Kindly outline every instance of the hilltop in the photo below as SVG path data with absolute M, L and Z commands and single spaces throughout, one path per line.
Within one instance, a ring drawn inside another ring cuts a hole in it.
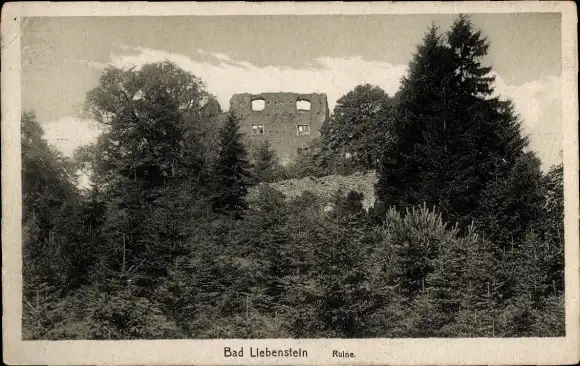
M 363 206 L 366 210 L 373 205 L 375 200 L 374 191 L 374 185 L 377 180 L 376 172 L 373 169 L 365 172 L 357 172 L 347 176 L 337 175 L 330 175 L 317 178 L 312 176 L 306 177 L 299 179 L 292 179 L 284 180 L 272 183 L 264 183 L 284 194 L 288 199 L 298 196 L 304 192 L 309 191 L 322 198 L 330 202 L 332 194 L 340 189 L 345 190 L 353 190 L 364 194 L 363 202 Z M 248 196 L 250 202 L 256 197 L 258 186 L 250 188 Z

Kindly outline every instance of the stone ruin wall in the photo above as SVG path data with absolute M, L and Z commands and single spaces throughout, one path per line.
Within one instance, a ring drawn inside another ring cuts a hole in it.
M 348 176 L 334 175 L 326 176 L 318 178 L 314 177 L 307 177 L 299 179 L 292 179 L 271 183 L 262 183 L 270 186 L 283 194 L 288 200 L 296 197 L 307 191 L 311 192 L 328 204 L 332 202 L 332 197 L 338 190 L 347 191 L 352 190 L 363 194 L 363 208 L 367 210 L 374 205 L 375 201 L 374 190 L 374 186 L 377 181 L 377 176 L 375 171 L 368 171 L 364 172 L 358 172 Z M 248 200 L 252 203 L 259 194 L 259 186 L 249 188 Z
M 310 143 L 316 138 L 320 136 L 320 129 L 323 123 L 328 119 L 329 113 L 327 98 L 325 94 L 271 93 L 264 93 L 260 94 L 234 94 L 230 101 L 230 109 L 240 120 L 240 131 L 252 144 L 264 139 L 269 141 L 272 148 L 277 154 L 281 163 L 285 164 L 296 159 L 300 153 L 300 149 L 308 148 Z M 298 125 L 308 125 L 310 130 L 309 134 L 299 134 Z M 253 101 L 260 101 L 263 105 L 263 110 L 252 110 Z M 263 125 L 263 133 L 254 133 L 252 125 Z M 303 106 L 305 102 L 309 102 L 310 110 L 298 109 Z

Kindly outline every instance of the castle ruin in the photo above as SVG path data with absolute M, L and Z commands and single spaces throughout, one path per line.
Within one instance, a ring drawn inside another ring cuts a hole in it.
M 320 135 L 320 129 L 323 123 L 328 119 L 329 112 L 326 94 L 268 93 L 260 94 L 234 94 L 230 101 L 230 109 L 240 120 L 240 132 L 244 133 L 251 142 L 268 140 L 272 148 L 277 154 L 282 164 L 295 160 L 302 154 L 308 151 L 311 142 Z

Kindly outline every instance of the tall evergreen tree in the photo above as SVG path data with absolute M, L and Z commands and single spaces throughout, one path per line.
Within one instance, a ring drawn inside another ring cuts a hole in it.
M 447 46 L 452 55 L 452 59 L 455 70 L 455 75 L 449 86 L 458 92 L 459 104 L 458 117 L 468 126 L 467 135 L 469 142 L 466 152 L 470 174 L 471 195 L 463 197 L 463 205 L 455 206 L 456 215 L 455 219 L 466 225 L 474 220 L 493 234 L 498 232 L 489 228 L 488 217 L 496 215 L 515 216 L 497 207 L 492 208 L 485 203 L 485 199 L 491 195 L 505 202 L 514 202 L 509 211 L 516 209 L 519 222 L 516 226 L 523 230 L 538 214 L 540 168 L 534 153 L 527 152 L 528 140 L 521 132 L 521 122 L 515 112 L 511 102 L 494 95 L 493 83 L 495 79 L 491 67 L 482 66 L 482 59 L 486 56 L 490 46 L 486 38 L 478 31 L 474 30 L 469 17 L 461 14 L 455 21 L 448 35 Z M 512 188 L 504 192 L 500 199 L 497 195 L 498 184 L 517 184 L 523 189 L 518 193 Z M 504 220 L 503 225 L 505 229 L 512 231 L 518 229 Z M 491 239 L 507 239 L 491 235 Z M 510 233 L 511 241 L 516 233 Z
M 90 264 L 90 246 L 84 238 L 82 224 L 78 218 L 81 209 L 79 202 L 81 198 L 75 186 L 76 180 L 72 162 L 50 147 L 44 137 L 44 132 L 33 112 L 25 112 L 21 118 L 23 224 L 24 237 L 23 244 L 24 279 L 23 283 L 26 297 L 29 291 L 39 291 L 54 286 L 62 290 L 71 285 L 75 285 L 85 279 L 86 269 Z
M 75 179 L 72 162 L 50 147 L 44 137 L 44 131 L 33 112 L 26 112 L 22 114 L 21 123 L 22 165 L 23 217 L 24 221 L 33 220 L 42 225 L 42 220 L 50 220 L 50 217 L 43 217 L 42 213 L 50 215 L 50 209 L 55 209 L 76 193 L 75 185 Z M 39 210 L 44 206 L 48 209 L 44 211 Z
M 474 31 L 470 19 L 465 15 L 461 14 L 454 22 L 452 27 L 448 34 L 448 45 L 453 54 L 452 58 L 456 68 L 456 81 L 461 89 L 469 91 L 474 95 L 482 95 L 489 96 L 493 91 L 493 86 L 492 84 L 495 79 L 490 73 L 492 71 L 491 67 L 485 67 L 481 65 L 481 58 L 486 56 L 490 45 L 485 37 L 482 37 L 481 31 Z
M 371 252 L 369 229 L 365 224 L 365 212 L 362 206 L 363 195 L 357 192 L 340 190 L 333 195 L 334 209 L 328 216 L 325 225 L 327 231 L 322 243 L 317 250 L 318 265 L 314 273 L 314 278 L 320 281 L 317 305 L 318 315 L 325 325 L 326 330 L 330 335 L 351 338 L 364 336 L 369 332 L 372 316 L 383 304 L 381 296 L 376 296 L 377 283 L 373 281 L 373 275 L 369 269 L 373 267 Z
M 251 168 L 251 184 L 257 184 L 261 182 L 271 182 L 276 177 L 278 165 L 278 161 L 276 153 L 271 148 L 270 143 L 266 140 L 260 142 L 253 152 Z
M 224 124 L 220 132 L 219 147 L 219 153 L 212 170 L 211 178 L 213 183 L 212 187 L 214 191 L 213 195 L 212 204 L 214 211 L 224 213 L 229 212 L 237 216 L 248 206 L 245 197 L 248 191 L 247 186 L 250 175 L 249 170 L 249 164 L 246 150 L 242 142 L 242 135 L 239 131 L 239 126 L 236 117 L 230 114 L 226 119 Z
M 426 203 L 429 207 L 436 206 L 446 220 L 452 223 L 459 222 L 464 228 L 486 212 L 480 201 L 484 191 L 490 188 L 491 182 L 507 178 L 524 155 L 527 139 L 521 135 L 520 122 L 514 112 L 511 103 L 492 96 L 493 89 L 492 84 L 491 68 L 482 66 L 481 59 L 486 55 L 489 45 L 479 32 L 473 31 L 469 18 L 461 15 L 455 22 L 448 36 L 447 42 L 443 42 L 435 27 L 431 27 L 410 64 L 410 74 L 403 79 L 399 102 L 396 112 L 396 120 L 391 130 L 393 141 L 386 149 L 382 157 L 377 186 L 377 197 L 383 204 L 404 207 Z M 523 209 L 527 209 L 525 203 L 520 201 Z M 533 180 L 526 183 L 534 186 Z
M 557 291 L 564 291 L 564 192 L 563 169 L 563 164 L 561 164 L 551 167 L 543 179 L 543 183 L 545 198 L 545 203 L 543 207 L 544 214 L 541 221 L 537 223 L 541 227 L 542 238 L 546 243 L 546 248 L 549 253 L 545 259 L 550 278 L 547 280 L 554 285 Z
M 451 160 L 447 133 L 450 129 L 452 120 L 447 112 L 450 95 L 445 92 L 449 78 L 454 74 L 448 50 L 443 43 L 436 27 L 432 25 L 409 65 L 409 75 L 403 78 L 397 107 L 395 113 L 395 120 L 390 131 L 392 139 L 383 152 L 379 169 L 379 180 L 376 187 L 378 199 L 387 205 L 395 205 L 402 208 L 425 203 L 430 206 L 440 203 L 439 198 L 443 196 L 443 190 L 449 186 L 444 183 L 447 176 L 452 177 L 452 173 L 445 169 Z

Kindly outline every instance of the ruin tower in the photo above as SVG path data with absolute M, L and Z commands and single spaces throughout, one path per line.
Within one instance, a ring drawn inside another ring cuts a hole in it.
M 240 132 L 244 133 L 251 143 L 263 140 L 268 140 L 272 148 L 277 154 L 282 164 L 295 160 L 303 153 L 308 151 L 310 143 L 316 138 L 320 136 L 320 129 L 323 123 L 328 119 L 329 112 L 326 94 L 268 93 L 260 94 L 234 94 L 230 101 L 230 109 L 240 120 Z

